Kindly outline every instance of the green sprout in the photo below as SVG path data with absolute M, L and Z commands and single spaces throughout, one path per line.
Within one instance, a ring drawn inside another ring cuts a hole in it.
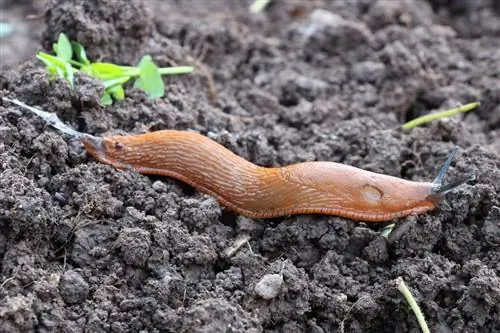
M 264 10 L 267 5 L 269 4 L 270 0 L 254 0 L 249 9 L 253 13 L 258 13 Z
M 405 129 L 411 129 L 418 126 L 422 125 L 435 120 L 444 118 L 454 116 L 460 113 L 464 113 L 472 110 L 478 107 L 481 104 L 478 102 L 474 102 L 448 110 L 443 111 L 435 113 L 425 115 L 412 120 L 406 123 L 401 126 Z
M 52 46 L 56 56 L 42 52 L 38 52 L 36 56 L 39 59 L 46 65 L 47 69 L 50 74 L 67 80 L 70 86 L 74 88 L 74 74 L 80 72 L 100 80 L 104 87 L 104 92 L 101 98 L 101 104 L 106 105 L 111 105 L 114 100 L 123 100 L 125 96 L 123 85 L 131 79 L 135 78 L 134 88 L 139 88 L 148 94 L 151 99 L 164 97 L 165 89 L 161 76 L 164 75 L 174 75 L 191 73 L 194 69 L 192 66 L 185 66 L 158 68 L 154 63 L 149 55 L 144 56 L 140 61 L 137 67 L 129 66 L 122 66 L 110 63 L 99 62 L 93 63 L 88 59 L 84 48 L 80 43 L 70 41 L 64 33 L 60 33 L 57 43 Z
M 395 226 L 395 223 L 394 223 L 387 225 L 381 229 L 380 234 L 383 237 L 388 238 L 389 236 L 392 232 Z
M 410 306 L 416 317 L 420 327 L 423 333 L 430 333 L 430 331 L 425 320 L 424 316 L 419 307 L 413 296 L 401 277 L 398 277 L 396 280 L 397 287 L 406 300 Z

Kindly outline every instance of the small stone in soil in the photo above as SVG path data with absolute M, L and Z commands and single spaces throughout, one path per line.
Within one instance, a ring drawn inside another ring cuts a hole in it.
M 268 300 L 276 297 L 279 293 L 281 286 L 283 282 L 283 277 L 279 274 L 267 274 L 261 278 L 261 279 L 256 285 L 254 289 L 257 295 L 264 299 Z
M 74 271 L 67 271 L 61 278 L 59 285 L 59 291 L 61 296 L 66 304 L 77 304 L 83 302 L 87 298 L 89 291 L 89 285 L 83 278 L 80 274 Z

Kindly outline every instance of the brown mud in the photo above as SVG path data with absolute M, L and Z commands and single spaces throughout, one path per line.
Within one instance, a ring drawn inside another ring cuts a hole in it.
M 19 30 L 0 40 L 0 94 L 55 113 L 75 129 L 96 135 L 164 129 L 195 130 L 210 136 L 236 153 L 262 166 L 278 166 L 309 160 L 334 161 L 416 181 L 432 180 L 454 143 L 461 147 L 447 180 L 477 174 L 477 184 L 463 186 L 449 194 L 437 211 L 398 220 L 396 229 L 387 240 L 378 233 L 383 224 L 362 223 L 329 216 L 297 216 L 268 220 L 252 220 L 224 210 L 214 199 L 170 178 L 143 176 L 98 163 L 86 155 L 80 144 L 50 129 L 42 120 L 11 105 L 0 105 L 0 332 L 342 332 L 420 332 L 415 317 L 393 283 L 401 275 L 421 306 L 432 332 L 500 332 L 500 7 L 495 0 L 455 1 L 434 0 L 376 1 L 273 1 L 263 13 L 249 14 L 247 1 L 141 1 L 90 0 L 17 2 L 1 0 L 2 20 L 13 22 Z M 160 66 L 196 65 L 196 74 L 166 78 L 166 98 L 154 101 L 128 86 L 126 100 L 104 109 L 97 104 L 102 89 L 96 81 L 79 75 L 74 92 L 63 81 L 50 79 L 32 53 L 50 46 L 61 31 L 86 46 L 90 58 L 132 65 L 148 53 Z M 482 102 L 478 110 L 407 132 L 400 129 L 401 123 L 428 112 L 475 101 Z M 267 273 L 283 276 L 281 287 L 266 299 L 254 287 Z M 249 235 L 251 240 L 229 256 L 226 252 L 241 235 Z

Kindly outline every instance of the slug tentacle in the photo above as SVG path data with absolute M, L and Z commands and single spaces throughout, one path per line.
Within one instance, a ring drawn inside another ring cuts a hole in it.
M 472 175 L 467 178 L 454 181 L 448 184 L 444 184 L 443 180 L 450 166 L 452 161 L 456 155 L 458 151 L 458 146 L 454 146 L 454 147 L 447 157 L 445 162 L 439 172 L 437 176 L 432 183 L 432 187 L 431 196 L 438 200 L 441 197 L 445 194 L 458 187 L 464 184 L 469 183 L 469 184 L 475 181 L 475 175 Z
M 433 190 L 432 195 L 437 195 L 441 196 L 464 184 L 470 184 L 474 183 L 476 179 L 476 175 L 472 175 L 467 178 L 457 180 L 445 185 L 443 185 L 436 191 Z
M 438 174 L 432 183 L 433 184 L 432 189 L 432 193 L 435 194 L 441 193 L 442 188 L 443 184 L 443 180 L 448 170 L 451 165 L 451 163 L 455 156 L 458 151 L 458 146 L 454 146 L 454 147 L 447 157 L 447 158 L 440 170 Z

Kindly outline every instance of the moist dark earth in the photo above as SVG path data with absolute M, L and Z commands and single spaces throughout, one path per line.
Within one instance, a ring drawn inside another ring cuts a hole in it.
M 301 215 L 264 220 L 245 218 L 222 208 L 215 199 L 171 178 L 145 176 L 99 163 L 86 154 L 80 142 L 61 135 L 36 116 L 4 101 L 0 106 L 0 332 L 421 332 L 414 315 L 394 283 L 401 276 L 420 305 L 432 332 L 500 332 L 500 5 L 496 0 L 332 1 L 272 1 L 262 13 L 251 14 L 248 1 L 142 1 L 92 0 L 3 2 L 1 19 L 14 25 L 14 34 L 0 39 L 0 96 L 14 98 L 56 114 L 74 129 L 95 135 L 139 133 L 163 129 L 192 130 L 207 135 L 239 155 L 261 166 L 281 166 L 304 161 L 333 161 L 415 181 L 432 181 L 454 144 L 461 148 L 446 177 L 447 181 L 476 175 L 476 182 L 452 191 L 434 212 L 398 219 L 392 233 L 386 238 L 379 233 L 387 223 L 363 223 L 333 216 Z M 103 89 L 98 81 L 78 74 L 74 91 L 64 81 L 51 79 L 34 55 L 37 50 L 48 51 L 61 31 L 85 46 L 91 59 L 132 66 L 148 53 L 159 66 L 192 65 L 197 69 L 190 75 L 165 77 L 166 96 L 156 101 L 127 85 L 125 100 L 104 108 L 98 104 Z M 404 132 L 400 125 L 416 116 L 476 101 L 482 102 L 477 110 Z

